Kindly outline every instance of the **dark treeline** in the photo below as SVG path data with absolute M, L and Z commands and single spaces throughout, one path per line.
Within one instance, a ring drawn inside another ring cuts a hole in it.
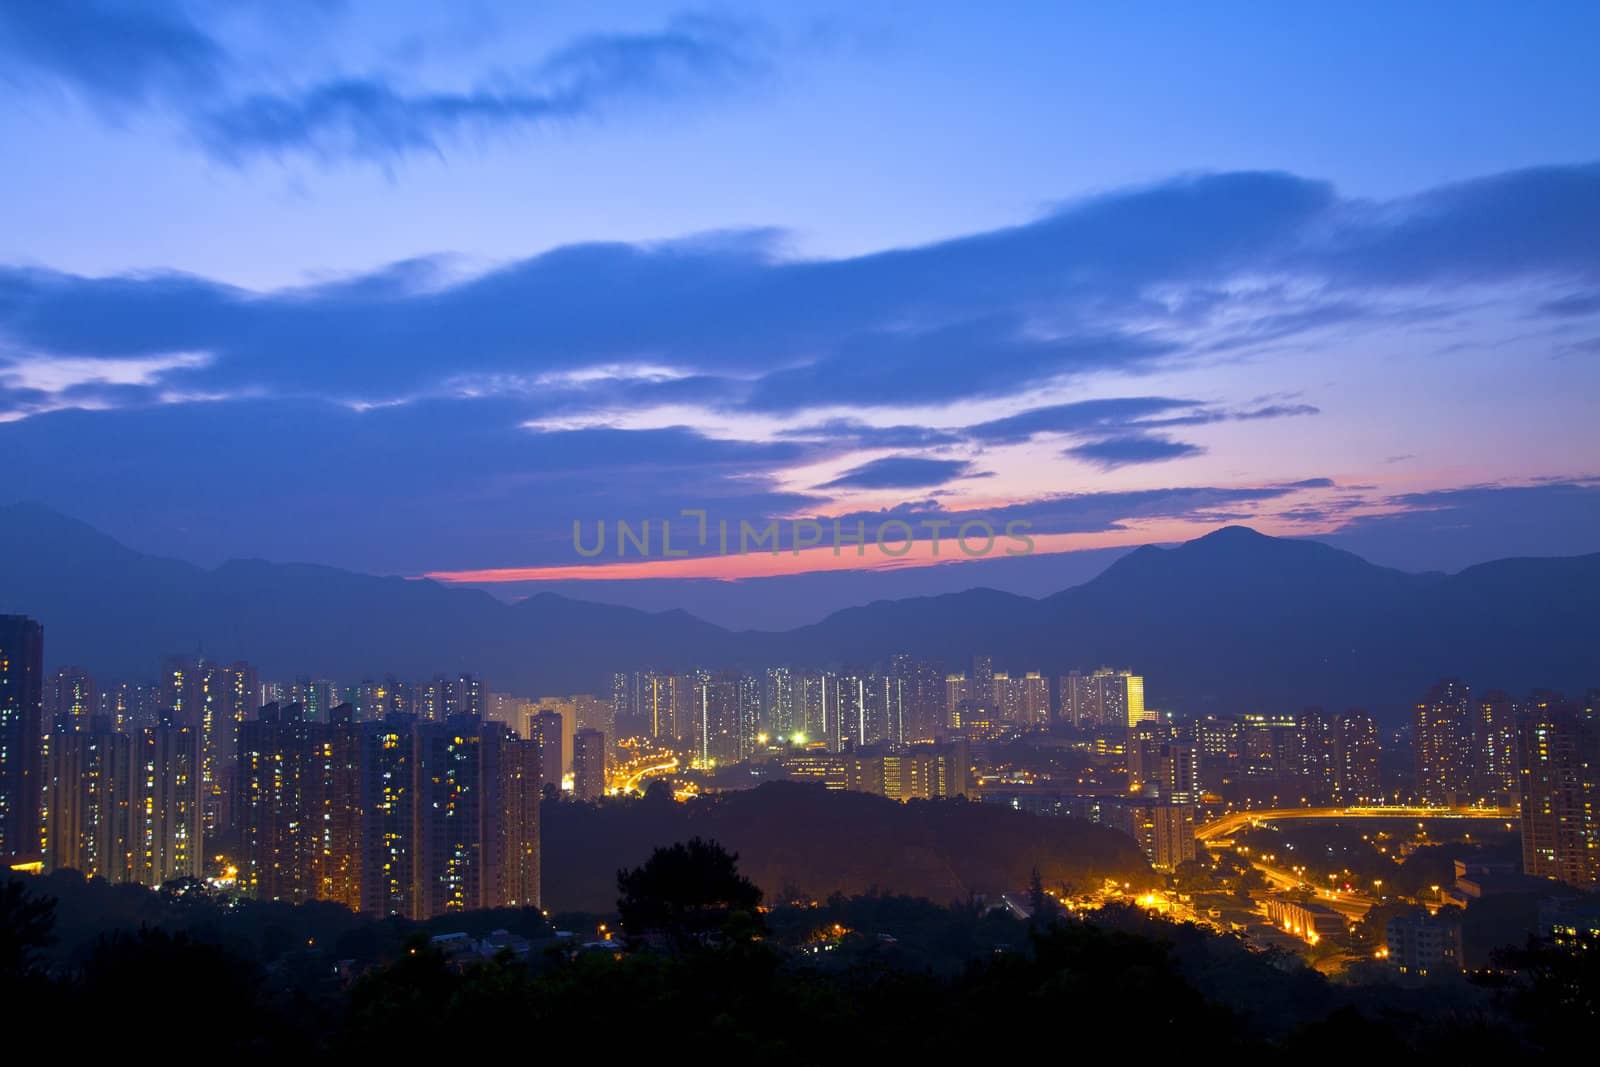
M 1315 1062 L 1409 1055 L 1492 1057 L 1560 1049 L 1593 1033 L 1600 980 L 1595 956 L 1536 947 L 1502 955 L 1493 984 L 1454 983 L 1413 990 L 1380 981 L 1336 984 L 1288 957 L 1249 951 L 1237 940 L 1112 906 L 1083 919 L 1040 912 L 1027 922 L 973 903 L 945 907 L 906 897 L 835 895 L 816 907 L 757 908 L 763 896 L 719 846 L 695 840 L 657 853 L 616 880 L 623 934 L 614 948 L 557 947 L 463 964 L 429 945 L 430 928 L 336 916 L 337 909 L 241 904 L 190 891 L 160 894 L 83 883 L 64 876 L 13 881 L 0 891 L 0 992 L 8 1012 L 8 1050 L 14 1055 L 113 1055 L 166 1039 L 225 1062 L 459 1056 L 525 1041 L 546 1049 L 649 1055 L 687 1047 L 702 1061 L 802 1064 L 913 1056 L 976 1062 L 1006 1048 L 1121 1048 L 1147 1055 L 1300 1055 Z M 108 892 L 153 903 L 104 917 L 104 931 L 84 941 L 84 909 Z M 543 931 L 535 913 L 454 916 L 442 930 L 489 929 L 521 918 L 530 937 Z M 341 952 L 370 951 L 365 972 L 346 983 L 335 976 Z

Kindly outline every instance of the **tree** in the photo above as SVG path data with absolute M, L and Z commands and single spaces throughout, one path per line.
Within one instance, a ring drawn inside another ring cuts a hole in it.
M 0 887 L 0 979 L 18 978 L 31 970 L 38 953 L 53 942 L 55 900 L 50 897 L 29 895 L 20 880 L 10 880 Z
M 698 838 L 655 850 L 642 867 L 618 872 L 618 909 L 624 931 L 632 942 L 661 939 L 678 952 L 706 944 L 715 939 L 747 940 L 762 932 L 761 920 L 757 911 L 763 896 L 761 890 L 737 871 L 737 856 L 718 844 Z
M 1045 910 L 1048 897 L 1043 885 L 1042 878 L 1039 870 L 1036 865 L 1031 871 L 1028 890 L 1029 906 L 1032 912 L 1037 915 Z

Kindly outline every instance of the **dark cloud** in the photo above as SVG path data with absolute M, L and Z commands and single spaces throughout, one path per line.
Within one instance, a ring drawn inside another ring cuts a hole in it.
M 1576 242 L 1548 217 L 1567 209 L 1577 233 L 1600 211 L 1600 171 L 1581 167 L 1501 176 L 1466 197 L 1455 187 L 1379 211 L 1334 198 L 1326 186 L 1284 175 L 1230 174 L 1184 180 L 1082 202 L 1033 223 L 913 249 L 823 262 L 780 258 L 771 232 L 757 231 L 646 245 L 605 244 L 564 247 L 454 284 L 416 277 L 415 267 L 276 293 L 251 293 L 190 276 L 165 274 L 89 279 L 40 270 L 0 269 L 0 331 L 18 347 L 43 355 L 120 357 L 194 351 L 213 355 L 208 366 L 172 372 L 171 385 L 210 392 L 248 388 L 372 401 L 432 392 L 456 378 L 515 379 L 642 362 L 670 367 L 684 384 L 640 386 L 716 405 L 779 413 L 840 406 L 879 407 L 1014 395 L 1091 373 L 1144 371 L 1202 355 L 1209 342 L 1185 329 L 1182 342 L 1147 316 L 1151 287 L 1205 286 L 1231 274 L 1286 274 L 1369 293 L 1375 286 L 1487 277 L 1536 281 L 1595 273 L 1600 242 Z M 1222 334 L 1250 333 L 1233 320 L 1277 314 L 1251 300 L 1223 315 Z M 1275 318 L 1267 332 L 1316 328 L 1316 320 Z M 1443 230 L 1473 263 L 1445 262 Z M 1249 414 L 1174 410 L 1192 422 Z M 1310 413 L 1309 405 L 1273 405 L 1258 416 Z M 1502 257 L 1483 250 L 1491 236 L 1517 249 Z M 1553 206 L 1524 203 L 1549 193 Z
M 1090 441 L 1063 450 L 1063 454 L 1096 465 L 1105 471 L 1125 466 L 1155 463 L 1204 453 L 1203 447 L 1157 434 L 1128 434 Z
M 820 489 L 872 489 L 923 488 L 941 485 L 969 474 L 971 466 L 967 461 L 938 459 L 909 456 L 888 456 L 867 462 L 818 487 Z

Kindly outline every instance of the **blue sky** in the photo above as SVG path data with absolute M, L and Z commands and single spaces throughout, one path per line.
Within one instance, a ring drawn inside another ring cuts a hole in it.
M 1600 187 L 1595 5 L 956 5 L 346 4 L 0 3 L 0 432 L 17 464 L 9 496 L 41 499 L 146 549 L 208 562 L 249 554 L 395 573 L 572 580 L 571 520 L 658 517 L 705 505 L 735 518 L 988 513 L 1030 517 L 1053 553 L 1181 538 L 1230 520 L 1331 539 L 1398 566 L 1455 568 L 1499 555 L 1599 550 Z M 706 565 L 608 571 L 608 579 L 731 575 Z

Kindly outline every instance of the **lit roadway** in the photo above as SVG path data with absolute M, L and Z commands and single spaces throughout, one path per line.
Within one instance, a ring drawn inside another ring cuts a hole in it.
M 641 768 L 629 775 L 619 791 L 624 794 L 632 792 L 637 789 L 641 780 L 648 775 L 666 773 L 677 770 L 679 766 L 679 760 L 674 757 L 666 761 Z
M 1400 818 L 1506 818 L 1508 813 L 1499 809 L 1470 807 L 1458 808 L 1407 806 L 1341 807 L 1264 809 L 1233 812 L 1197 828 L 1197 840 L 1206 841 L 1226 838 L 1246 826 L 1272 821 L 1293 819 Z M 1350 919 L 1358 919 L 1379 902 L 1372 897 L 1354 892 L 1337 892 L 1313 886 L 1315 899 Z M 1291 890 L 1308 884 L 1308 880 L 1292 872 L 1263 862 L 1255 856 L 1249 856 L 1250 863 L 1279 889 Z
M 1203 841 L 1225 838 L 1248 825 L 1275 820 L 1322 818 L 1326 819 L 1367 818 L 1474 818 L 1489 819 L 1513 817 L 1516 813 L 1494 808 L 1462 807 L 1456 808 L 1436 807 L 1392 806 L 1388 807 L 1341 807 L 1262 809 L 1233 812 L 1197 828 L 1196 838 Z
M 1378 903 L 1374 898 L 1356 892 L 1337 892 L 1313 886 L 1316 901 L 1340 913 L 1350 920 L 1359 919 Z M 1252 859 L 1252 865 L 1277 887 L 1286 890 L 1291 890 L 1308 884 L 1307 880 L 1290 871 Z

